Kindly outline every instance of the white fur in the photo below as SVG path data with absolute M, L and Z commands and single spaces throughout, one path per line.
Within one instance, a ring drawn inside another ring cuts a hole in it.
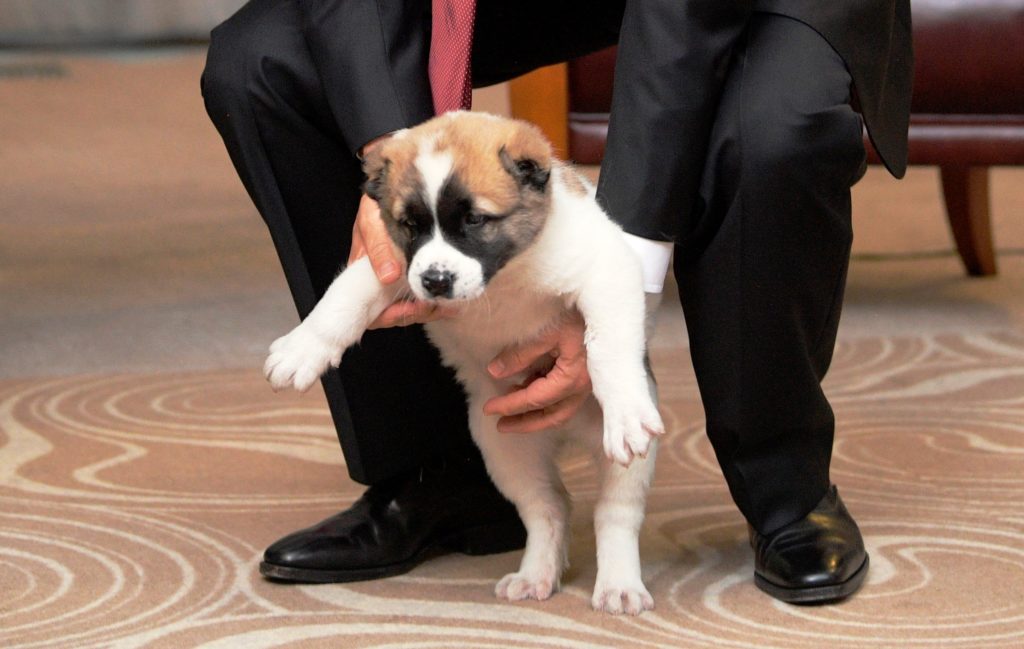
M 420 170 L 424 183 L 423 187 L 427 194 L 426 198 L 428 206 L 436 211 L 437 200 L 444 182 L 450 175 L 453 164 L 452 156 L 448 153 L 439 153 L 434 147 L 432 142 L 428 142 L 428 146 L 416 157 L 415 166 Z
M 383 286 L 374 273 L 368 258 L 364 257 L 352 264 L 333 281 L 315 308 L 303 322 L 289 333 L 273 342 L 264 367 L 264 375 L 275 390 L 292 387 L 302 392 L 307 391 L 330 366 L 338 367 L 344 350 L 358 342 L 368 326 L 404 290 L 404 281 L 392 288 Z
M 421 279 L 422 274 L 430 269 L 450 272 L 455 279 L 451 299 L 460 300 L 474 299 L 480 296 L 484 290 L 483 268 L 480 262 L 462 253 L 445 241 L 436 222 L 431 239 L 418 250 L 409 264 L 408 274 L 411 291 L 420 300 L 432 299 L 424 288 Z
M 560 444 L 571 439 L 589 448 L 601 467 L 601 490 L 595 513 L 598 572 L 592 600 L 593 608 L 613 613 L 637 614 L 654 606 L 641 578 L 638 539 L 647 491 L 652 479 L 657 438 L 664 430 L 644 363 L 645 306 L 640 263 L 626 243 L 621 231 L 596 204 L 591 186 L 585 196 L 570 190 L 564 175 L 576 172 L 557 165 L 551 174 L 552 209 L 536 241 L 494 276 L 481 297 L 463 303 L 457 317 L 427 324 L 427 332 L 468 391 L 471 431 L 497 487 L 515 504 L 529 535 L 519 570 L 502 578 L 494 591 L 499 598 L 544 600 L 558 589 L 560 577 L 567 564 L 569 501 L 554 461 Z M 485 371 L 489 361 L 507 347 L 529 341 L 554 325 L 574 306 L 586 321 L 587 360 L 594 394 L 569 423 L 557 430 L 521 435 L 497 433 L 497 417 L 483 415 L 483 404 L 492 397 L 506 393 L 524 377 L 498 382 Z M 291 385 L 304 390 L 353 343 L 392 298 L 361 260 L 340 275 L 308 318 L 289 334 L 274 343 L 265 368 L 274 388 Z M 435 195 L 442 183 L 441 170 L 452 168 L 451 160 L 429 153 L 422 161 L 436 172 L 425 180 Z M 437 231 L 431 260 L 446 259 L 464 273 L 468 263 L 450 254 Z M 410 278 L 416 270 L 421 250 L 410 265 Z

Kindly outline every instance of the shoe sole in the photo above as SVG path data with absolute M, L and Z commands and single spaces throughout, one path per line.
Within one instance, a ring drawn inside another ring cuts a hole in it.
M 867 554 L 863 563 L 854 574 L 845 581 L 838 584 L 803 588 L 788 588 L 776 585 L 755 572 L 754 579 L 756 586 L 764 592 L 777 599 L 787 603 L 798 604 L 824 604 L 842 600 L 854 594 L 861 586 L 867 574 L 869 565 L 869 558 Z
M 371 568 L 343 570 L 330 570 L 292 567 L 269 563 L 265 561 L 260 563 L 259 572 L 267 579 L 278 582 L 297 583 L 341 583 L 374 580 L 404 574 L 423 562 L 444 552 L 432 545 L 404 562 Z
M 432 558 L 454 552 L 472 556 L 502 553 L 523 548 L 525 544 L 525 532 L 518 520 L 494 525 L 476 527 L 461 531 L 427 544 L 417 553 L 408 559 L 397 563 L 366 568 L 339 570 L 320 569 L 285 566 L 262 561 L 258 569 L 263 576 L 273 581 L 293 583 L 343 583 L 373 580 L 400 575 L 409 572 L 418 565 Z

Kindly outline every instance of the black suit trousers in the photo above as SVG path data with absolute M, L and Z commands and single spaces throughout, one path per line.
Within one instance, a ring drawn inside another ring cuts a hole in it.
M 734 52 L 712 130 L 695 215 L 675 249 L 675 272 L 688 329 L 692 357 L 706 415 L 707 431 L 737 506 L 757 529 L 765 534 L 806 515 L 827 491 L 834 430 L 834 415 L 820 385 L 830 363 L 836 338 L 852 238 L 850 189 L 866 170 L 861 118 L 850 106 L 851 78 L 839 55 L 813 30 L 797 20 L 776 15 L 755 13 Z
M 840 59 L 813 30 L 791 19 L 757 14 L 735 52 L 712 132 L 696 215 L 676 251 L 676 268 L 711 439 L 731 491 L 744 516 L 765 533 L 809 512 L 827 487 L 833 428 L 832 413 L 820 387 L 834 344 L 850 243 L 849 188 L 863 170 L 859 117 L 848 107 L 850 79 Z M 213 33 L 202 86 L 207 108 L 248 191 L 270 231 L 300 315 L 308 314 L 347 256 L 362 177 L 357 162 L 345 145 L 345 127 L 331 112 L 292 0 L 253 0 Z M 467 433 L 464 395 L 418 327 L 368 332 L 361 344 L 346 353 L 340 371 L 330 371 L 323 382 L 351 477 L 368 485 L 442 455 L 475 455 Z M 529 39 L 517 39 L 514 16 L 501 15 L 508 3 L 481 4 L 474 58 L 474 78 L 492 83 L 540 65 L 597 49 L 614 41 L 621 3 L 613 2 L 584 24 L 572 3 Z
M 363 178 L 359 163 L 344 146 L 344 138 L 331 112 L 303 36 L 300 17 L 292 0 L 254 0 L 213 31 L 202 86 L 206 108 L 223 138 L 232 161 L 271 234 L 300 317 L 306 317 L 346 261 Z M 476 454 L 469 436 L 464 395 L 419 326 L 366 332 L 361 343 L 346 352 L 340 370 L 330 370 L 322 381 L 351 478 L 369 485 L 421 464 L 424 458 L 444 450 L 448 454 Z

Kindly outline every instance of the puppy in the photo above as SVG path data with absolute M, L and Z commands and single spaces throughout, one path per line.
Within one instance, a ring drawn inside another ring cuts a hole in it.
M 418 300 L 457 307 L 456 316 L 425 325 L 429 336 L 467 391 L 471 431 L 495 485 L 517 508 L 529 535 L 519 570 L 502 578 L 494 589 L 498 598 L 545 600 L 556 590 L 567 561 L 569 501 L 555 462 L 558 446 L 570 439 L 590 449 L 601 467 L 601 487 L 595 513 L 598 573 L 591 603 L 596 610 L 636 614 L 653 607 L 653 600 L 642 582 L 638 543 L 647 491 L 652 477 L 657 436 L 664 432 L 645 362 L 645 299 L 639 262 L 620 231 L 596 203 L 592 186 L 570 167 L 553 159 L 551 147 L 535 126 L 480 113 L 455 112 L 395 134 L 366 157 L 366 193 L 378 201 L 390 236 L 407 261 L 407 273 L 397 287 L 380 285 L 366 257 L 354 262 L 338 276 L 311 314 L 290 333 L 272 343 L 264 372 L 275 389 L 291 387 L 304 391 L 331 365 L 338 367 L 344 350 L 358 341 L 369 324 L 398 296 L 411 294 Z M 558 324 L 575 308 L 584 317 L 587 364 L 594 393 L 572 419 L 556 430 L 524 435 L 498 433 L 495 416 L 483 415 L 483 404 L 549 367 L 538 367 L 510 380 L 495 380 L 485 368 L 507 346 L 527 343 Z

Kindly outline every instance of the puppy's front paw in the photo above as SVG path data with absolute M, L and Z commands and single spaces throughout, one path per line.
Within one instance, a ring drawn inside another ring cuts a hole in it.
M 558 580 L 554 572 L 546 574 L 533 574 L 527 571 L 508 574 L 499 581 L 495 588 L 495 594 L 498 598 L 513 601 L 529 599 L 535 599 L 541 601 L 548 599 L 558 588 Z
M 330 344 L 323 338 L 300 324 L 288 334 L 278 339 L 271 345 L 269 355 L 264 366 L 264 374 L 275 391 L 291 387 L 301 392 L 306 392 L 327 369 L 329 365 L 338 366 L 342 351 Z
M 638 398 L 631 402 L 610 404 L 603 409 L 604 425 L 604 435 L 603 439 L 606 456 L 613 461 L 626 466 L 636 457 L 646 457 L 653 439 L 664 434 L 665 430 L 663 422 L 656 407 L 649 398 Z
M 603 583 L 599 580 L 595 587 L 591 603 L 594 610 L 607 612 L 613 614 L 621 614 L 638 615 L 646 610 L 652 610 L 655 602 L 643 583 L 639 581 L 624 583 Z

